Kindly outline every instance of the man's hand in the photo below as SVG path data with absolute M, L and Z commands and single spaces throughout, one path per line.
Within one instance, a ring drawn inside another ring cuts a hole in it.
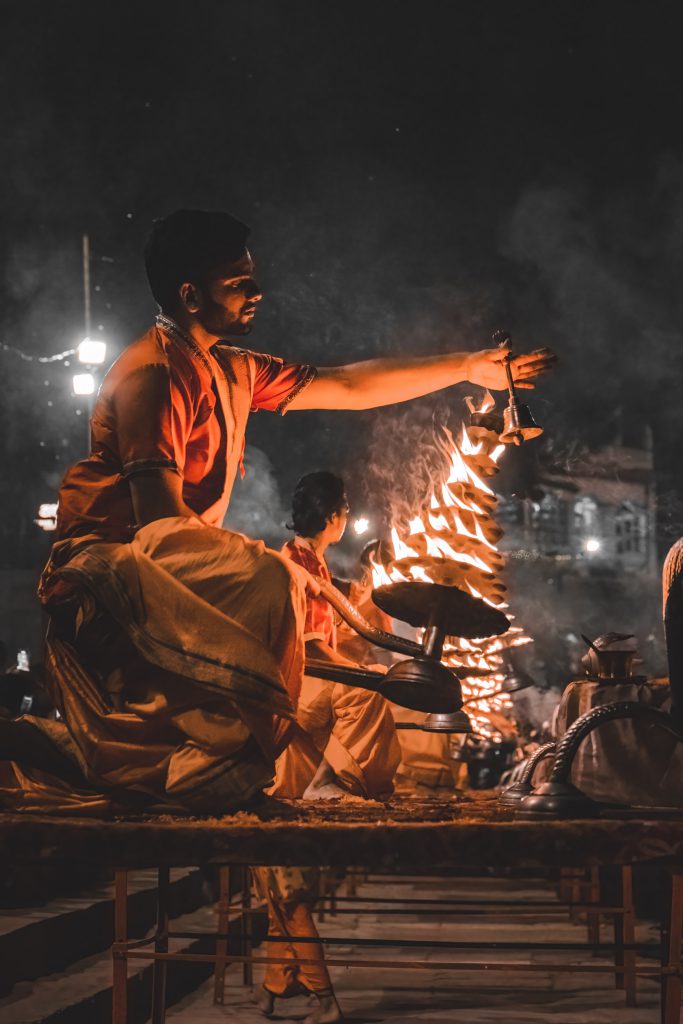
M 320 595 L 321 589 L 318 579 L 302 566 L 300 564 L 281 556 L 294 576 L 306 592 L 307 596 L 316 597 Z
M 467 359 L 467 378 L 472 383 L 491 390 L 505 390 L 507 386 L 507 377 L 505 369 L 505 362 L 511 352 L 508 346 L 473 352 Z M 520 388 L 532 390 L 535 386 L 530 380 L 551 369 L 557 361 L 555 354 L 546 347 L 527 354 L 513 357 L 510 364 L 515 385 Z

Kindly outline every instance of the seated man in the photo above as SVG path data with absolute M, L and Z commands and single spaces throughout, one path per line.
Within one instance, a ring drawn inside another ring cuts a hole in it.
M 376 360 L 320 370 L 242 348 L 261 298 L 247 244 L 248 227 L 226 213 L 181 210 L 155 223 L 145 254 L 148 279 L 160 312 L 153 327 L 123 352 L 105 377 L 92 414 L 90 455 L 69 470 L 60 489 L 57 540 L 42 579 L 41 597 L 52 618 L 45 664 L 60 722 L 24 718 L 21 745 L 12 740 L 13 723 L 5 723 L 4 747 L 16 781 L 0 793 L 3 804 L 21 809 L 100 813 L 115 806 L 167 804 L 194 812 L 226 812 L 258 799 L 273 779 L 275 758 L 286 745 L 303 675 L 304 570 L 264 545 L 222 528 L 235 474 L 241 466 L 249 410 L 363 409 L 413 398 L 467 379 L 484 387 L 505 388 L 504 350 Z M 521 385 L 551 364 L 549 354 L 517 357 L 512 368 Z M 51 778 L 46 744 L 54 749 L 59 778 Z M 64 781 L 75 772 L 82 784 Z
M 297 713 L 298 730 L 278 762 L 274 795 L 312 799 L 334 798 L 349 793 L 364 797 L 388 796 L 393 790 L 392 778 L 401 757 L 393 721 L 387 702 L 377 693 L 304 675 Z M 339 542 L 344 534 L 349 510 L 343 480 L 330 472 L 316 472 L 304 476 L 297 485 L 293 496 L 291 528 L 296 536 L 282 547 L 282 553 L 313 575 L 328 580 L 332 579 L 324 555 L 328 547 Z M 304 635 L 307 657 L 355 667 L 359 666 L 338 652 L 334 610 L 322 596 L 308 593 Z

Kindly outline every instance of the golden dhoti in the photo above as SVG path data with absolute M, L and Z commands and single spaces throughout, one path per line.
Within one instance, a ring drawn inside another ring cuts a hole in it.
M 395 781 L 397 792 L 439 796 L 455 789 L 454 763 L 450 751 L 450 738 L 448 734 L 409 729 L 402 729 L 397 732 L 401 750 L 401 763 L 398 768 Z M 396 722 L 421 723 L 425 718 L 424 713 L 413 711 L 392 705 L 393 716 Z
M 56 741 L 81 769 L 87 786 L 82 794 L 32 770 L 16 769 L 17 788 L 0 793 L 4 803 L 19 809 L 103 810 L 112 800 L 112 794 L 138 792 L 142 798 L 181 804 L 192 810 L 220 813 L 239 806 L 273 780 L 275 758 L 287 741 L 303 675 L 305 591 L 302 571 L 273 551 L 236 533 L 208 526 L 194 518 L 174 517 L 147 524 L 129 544 L 57 545 L 43 585 L 44 600 L 52 614 L 63 598 L 76 596 L 80 607 L 75 638 L 70 642 L 53 630 L 48 642 L 47 667 L 61 723 L 26 718 Z
M 353 794 L 370 798 L 390 794 L 393 789 L 393 777 L 400 760 L 400 751 L 393 720 L 387 701 L 377 693 L 305 676 L 303 682 L 297 712 L 297 728 L 287 748 L 278 760 L 275 786 L 271 792 L 276 796 L 301 797 L 324 756 L 340 780 L 343 787 Z

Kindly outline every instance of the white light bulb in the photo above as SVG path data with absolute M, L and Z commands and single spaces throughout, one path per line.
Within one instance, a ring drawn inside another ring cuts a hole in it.
M 49 532 L 56 530 L 57 522 L 57 513 L 58 507 L 57 503 L 41 503 L 38 508 L 38 518 L 33 521 L 44 531 Z
M 79 396 L 85 396 L 92 395 L 95 391 L 95 380 L 92 374 L 87 373 L 77 374 L 73 376 L 73 394 Z
M 86 338 L 78 345 L 78 358 L 80 362 L 90 365 L 98 365 L 104 362 L 106 355 L 106 343 L 101 340 Z
M 601 546 L 600 540 L 596 538 L 589 538 L 585 544 L 585 548 L 588 553 L 595 553 L 600 550 Z
M 367 518 L 362 517 L 355 520 L 353 527 L 356 534 L 360 536 L 368 531 L 370 523 Z

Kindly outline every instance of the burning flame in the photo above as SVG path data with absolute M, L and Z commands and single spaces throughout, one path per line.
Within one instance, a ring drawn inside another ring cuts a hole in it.
M 438 443 L 444 454 L 444 469 L 440 479 L 435 481 L 422 509 L 401 530 L 395 525 L 391 531 L 392 558 L 384 565 L 371 558 L 374 587 L 411 580 L 455 584 L 495 608 L 506 609 L 497 578 L 503 561 L 495 542 L 501 536 L 491 513 L 496 501 L 495 494 L 482 477 L 494 475 L 505 447 L 492 430 L 463 426 L 459 441 L 444 427 L 444 437 Z M 512 707 L 508 694 L 498 693 L 505 678 L 503 651 L 531 642 L 519 626 L 512 626 L 502 637 L 473 639 L 449 637 L 444 647 L 444 661 L 456 670 L 461 678 L 464 700 L 477 699 L 467 708 L 476 732 L 494 740 L 500 737 L 489 716 L 507 712 Z M 488 392 L 479 408 L 468 398 L 470 412 L 488 412 L 495 404 Z

